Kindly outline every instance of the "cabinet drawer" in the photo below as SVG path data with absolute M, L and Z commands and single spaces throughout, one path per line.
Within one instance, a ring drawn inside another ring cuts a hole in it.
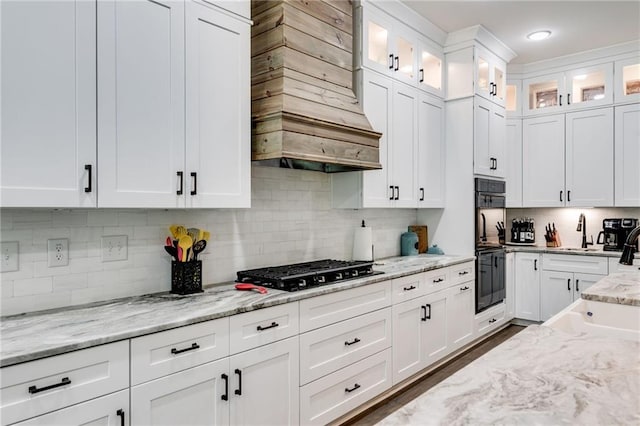
M 607 258 L 602 257 L 579 255 L 542 254 L 542 269 L 563 272 L 573 272 L 606 275 L 608 274 L 608 263 Z
M 2 387 L 1 394 L 2 425 L 8 424 L 29 418 L 129 387 L 129 341 L 127 340 L 73 352 L 3 368 L 0 371 Z
M 391 349 L 389 348 L 354 364 L 306 385 L 300 388 L 300 423 L 306 425 L 316 424 L 321 425 L 326 424 L 360 405 L 386 390 L 391 386 Z
M 391 281 L 392 291 L 392 300 L 394 304 L 415 298 L 426 294 L 427 289 L 426 288 L 427 283 L 425 280 L 425 274 L 421 273 L 398 278 Z
M 473 262 L 469 262 L 453 266 L 449 268 L 450 280 L 450 284 L 454 285 L 472 280 L 475 280 L 475 267 Z
M 305 332 L 366 313 L 386 307 L 391 305 L 391 289 L 390 280 L 343 291 L 329 294 L 300 301 L 300 331 Z
M 491 308 L 484 312 L 476 316 L 475 320 L 476 324 L 476 332 L 478 337 L 485 334 L 503 324 L 505 321 L 506 304 L 502 303 Z
M 294 302 L 249 312 L 230 317 L 230 352 L 233 354 L 297 335 L 299 330 L 298 311 L 298 303 Z
M 391 346 L 391 308 L 387 308 L 308 332 L 300 336 L 300 385 L 305 384 L 369 356 Z
M 435 270 L 429 271 L 425 273 L 425 281 L 427 290 L 425 294 L 429 294 L 440 290 L 448 287 L 451 283 L 450 268 L 442 268 Z
M 131 385 L 135 385 L 215 360 L 229 355 L 229 317 L 178 328 L 136 338 L 131 340 Z

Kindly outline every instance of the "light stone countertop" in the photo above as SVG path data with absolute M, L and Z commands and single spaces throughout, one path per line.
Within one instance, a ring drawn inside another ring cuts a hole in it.
M 509 245 L 504 245 L 505 252 L 523 252 L 538 253 L 561 254 L 571 255 L 592 256 L 609 257 L 620 258 L 622 253 L 615 251 L 605 251 L 600 248 L 589 247 L 586 251 L 579 248 L 574 248 L 562 247 L 556 248 L 543 246 Z
M 585 425 L 640 424 L 640 343 L 583 334 L 570 334 L 545 326 L 531 326 L 465 367 L 378 423 L 385 426 L 426 425 L 541 425 L 580 424 Z
M 287 292 L 270 289 L 266 295 L 250 291 L 237 291 L 231 283 L 209 287 L 202 293 L 183 296 L 169 293 L 159 293 L 21 315 L 0 317 L 0 367 L 6 366 L 89 347 L 135 337 L 173 328 L 304 299 L 449 266 L 475 260 L 475 256 L 419 255 L 415 256 L 389 258 L 376 261 L 373 270 L 385 273 L 296 292 Z
M 608 303 L 637 306 L 640 306 L 640 272 L 630 271 L 629 272 L 615 273 L 609 275 L 603 278 L 595 284 L 582 292 L 581 295 L 582 299 Z

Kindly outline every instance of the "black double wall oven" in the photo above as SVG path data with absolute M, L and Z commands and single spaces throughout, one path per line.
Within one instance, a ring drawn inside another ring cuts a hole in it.
M 503 301 L 506 295 L 505 286 L 505 252 L 503 247 L 505 235 L 504 231 L 505 209 L 505 182 L 503 181 L 475 178 L 475 208 L 476 224 L 475 228 L 476 246 L 476 314 Z

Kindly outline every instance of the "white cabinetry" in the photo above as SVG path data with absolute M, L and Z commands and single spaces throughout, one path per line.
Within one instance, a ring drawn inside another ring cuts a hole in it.
M 515 253 L 515 317 L 521 319 L 536 321 L 540 321 L 540 283 L 541 257 L 539 254 L 525 253 Z
M 505 106 L 506 88 L 506 63 L 489 51 L 481 46 L 475 46 L 475 93 L 484 98 L 492 101 L 503 107 Z
M 98 105 L 99 206 L 107 207 L 247 207 L 249 203 L 249 57 L 249 25 L 212 6 L 197 2 L 105 1 L 98 4 Z
M 615 173 L 615 182 L 614 186 L 615 190 L 614 202 L 616 207 L 640 207 L 640 104 L 635 104 L 615 107 L 615 127 L 614 131 L 615 137 L 615 155 L 614 153 L 615 163 L 614 167 Z
M 599 109 L 533 118 L 523 120 L 523 207 L 558 207 L 563 206 L 582 207 L 609 206 L 613 205 L 613 108 Z
M 95 177 L 96 163 L 96 3 L 79 0 L 60 2 L 0 1 L 2 37 L 1 66 L 1 113 L 0 198 L 2 207 L 96 207 Z
M 506 164 L 505 157 L 505 138 L 506 124 L 504 108 L 477 96 L 474 100 L 474 173 L 476 174 L 497 177 L 504 177 Z
M 616 104 L 619 104 L 633 102 L 640 102 L 640 91 L 638 87 L 638 83 L 640 80 L 640 57 L 634 57 L 622 60 L 616 61 L 614 65 L 615 89 L 614 99 Z
M 506 208 L 523 207 L 523 195 L 522 178 L 523 174 L 522 137 L 522 120 L 518 118 L 514 119 L 507 119 L 506 124 L 506 141 L 505 152 L 506 164 L 505 168 L 506 192 Z
M 445 157 L 446 151 L 444 129 L 445 124 L 444 104 L 442 100 L 426 94 L 419 94 L 418 117 L 417 166 L 417 207 L 443 208 L 445 204 Z
M 542 322 L 547 320 L 579 298 L 582 291 L 588 288 L 607 275 L 608 271 L 608 260 L 603 257 L 572 255 L 543 254 L 542 262 L 543 266 L 540 289 L 540 314 Z

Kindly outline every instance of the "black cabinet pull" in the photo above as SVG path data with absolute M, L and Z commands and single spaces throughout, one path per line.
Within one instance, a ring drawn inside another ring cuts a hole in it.
M 563 192 L 561 189 L 560 194 L 560 200 L 562 203 L 563 199 Z
M 469 274 L 469 271 L 461 271 L 463 272 L 459 272 L 459 276 L 461 276 Z
M 469 290 L 470 287 L 466 286 L 461 288 L 460 287 L 460 291 L 464 291 Z
M 570 202 L 570 192 L 572 191 L 568 190 L 567 193 L 567 202 Z
M 497 158 L 494 158 L 494 170 L 497 170 Z
M 395 186 L 396 194 L 394 200 L 399 200 L 399 186 Z
M 425 304 L 424 306 L 425 318 L 424 320 L 427 321 L 425 320 L 431 319 L 431 305 L 429 304 Z M 427 310 L 428 308 L 428 312 Z
M 182 195 L 183 193 L 183 184 L 184 186 L 183 177 L 183 172 L 178 170 L 177 175 L 179 178 L 179 188 L 176 193 L 178 195 Z
M 350 346 L 354 344 L 359 343 L 361 340 L 357 338 L 354 338 L 354 340 L 350 342 L 348 341 L 346 341 L 344 342 L 345 346 Z
M 393 56 L 393 54 L 389 54 L 390 63 L 389 64 L 389 69 L 393 69 L 394 54 Z
M 424 69 L 420 69 L 419 72 L 419 81 L 420 83 L 424 82 Z
M 171 353 L 175 355 L 178 354 L 189 351 L 199 349 L 200 347 L 197 343 L 193 343 L 190 347 L 183 349 L 177 350 L 179 349 L 173 348 L 171 349 Z
M 570 105 L 571 104 L 570 99 L 570 93 L 568 93 L 567 96 L 567 105 Z
M 571 291 L 571 287 L 570 285 L 571 279 L 568 279 L 567 282 L 567 287 L 568 291 Z
M 238 390 L 237 388 L 234 392 L 235 395 L 242 395 L 242 373 L 240 369 L 235 369 L 234 373 L 238 375 Z
M 191 172 L 190 175 L 193 179 L 193 190 L 189 193 L 192 195 L 196 195 L 197 193 L 197 173 L 195 172 Z
M 416 287 L 412 285 L 409 287 L 404 287 L 403 290 L 405 291 L 409 291 L 415 289 L 416 289 Z
M 395 64 L 394 71 L 398 71 L 399 69 L 399 56 L 395 56 L 394 61 L 395 59 Z
M 260 326 L 257 326 L 257 330 L 259 331 L 263 331 L 269 329 L 274 328 L 279 326 L 279 324 L 275 322 L 272 322 L 271 325 L 264 327 Z
M 87 172 L 88 170 L 88 186 L 84 188 L 84 192 L 87 193 L 93 192 L 92 191 L 92 165 L 88 164 L 84 166 L 84 168 Z
M 498 321 L 494 318 L 493 318 L 487 322 L 491 323 L 490 324 L 495 322 Z
M 227 374 L 222 374 L 221 377 L 222 381 L 223 379 L 225 383 L 225 389 L 224 393 L 221 397 L 221 400 L 228 401 L 228 391 L 229 379 Z
M 576 279 L 576 291 L 580 291 L 579 288 L 579 279 Z
M 120 424 L 121 426 L 125 426 L 125 413 L 123 409 L 118 409 L 116 413 L 120 418 Z
M 420 195 L 421 193 L 419 201 L 424 201 L 424 197 L 425 191 L 424 193 L 424 188 L 420 188 Z
M 559 105 L 562 106 L 562 95 L 559 95 Z
M 495 257 L 494 258 L 494 267 L 496 268 L 498 267 L 497 258 L 498 260 L 497 256 Z
M 37 386 L 33 385 L 28 388 L 29 394 L 33 394 L 48 390 L 67 385 L 71 383 L 70 379 L 67 377 L 63 377 L 65 378 L 62 378 L 60 383 L 58 383 L 40 388 L 37 388 Z
M 539 270 L 537 268 L 537 259 L 534 259 L 534 269 L 535 271 Z
M 353 388 L 349 389 L 350 388 L 345 388 L 345 392 L 349 393 L 354 391 L 360 388 L 361 387 L 360 385 L 356 383 Z
M 394 190 L 394 186 L 391 186 L 389 187 L 391 191 L 391 195 L 389 199 L 392 200 L 394 200 L 395 191 Z
M 440 278 L 432 280 L 434 284 L 435 283 L 439 283 L 445 280 L 443 278 Z

